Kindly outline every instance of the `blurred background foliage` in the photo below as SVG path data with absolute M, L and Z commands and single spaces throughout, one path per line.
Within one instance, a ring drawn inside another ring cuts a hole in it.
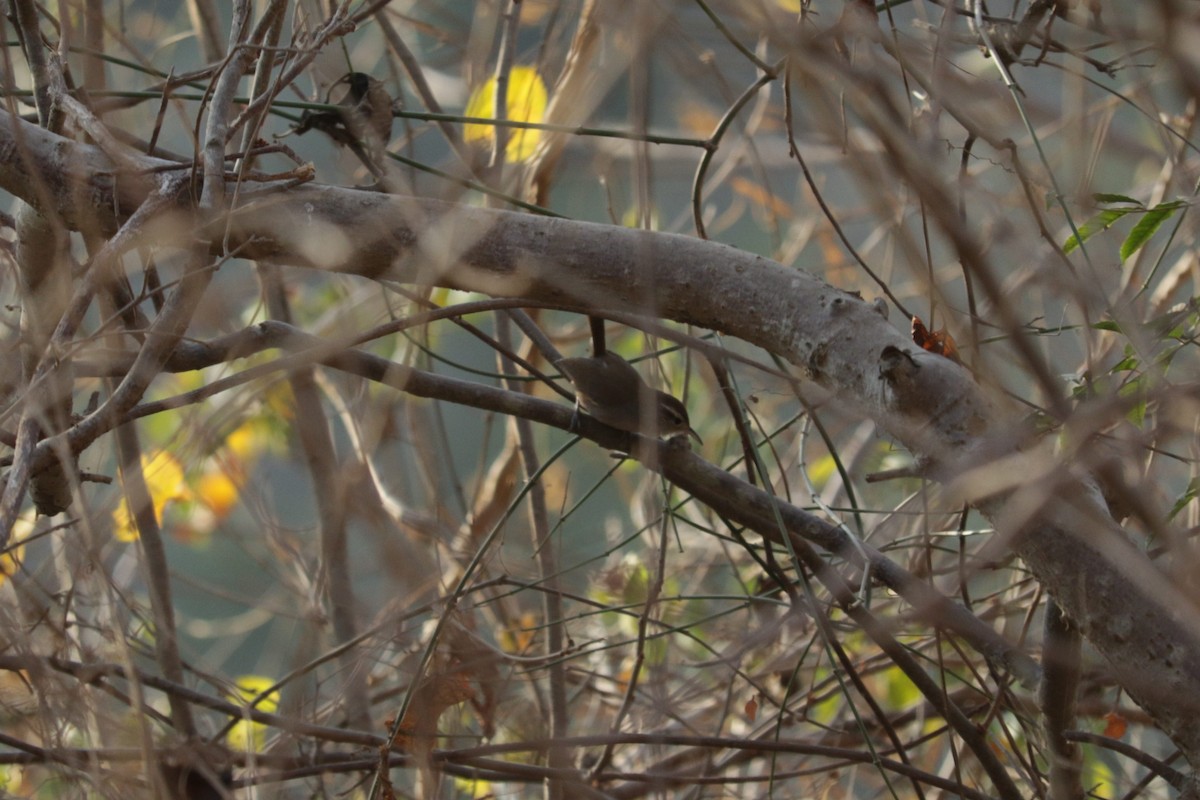
M 891 319 L 907 330 L 911 313 L 950 333 L 979 381 L 1015 396 L 1038 419 L 1047 395 L 1014 335 L 1031 340 L 1065 394 L 1107 410 L 1102 427 L 1166 528 L 1188 536 L 1197 527 L 1194 408 L 1174 402 L 1195 372 L 1194 97 L 1166 30 L 1198 22 L 1169 3 L 1053 2 L 1022 51 L 1004 59 L 1016 87 L 1010 91 L 966 10 L 924 0 L 882 4 L 781 0 L 613 2 L 604 12 L 581 0 L 396 0 L 351 6 L 362 17 L 279 96 L 258 135 L 288 150 L 258 157 L 256 169 L 282 173 L 310 162 L 318 182 L 369 187 L 375 180 L 352 151 L 316 131 L 295 132 L 303 114 L 327 110 L 336 81 L 353 71 L 378 79 L 394 102 L 387 170 L 409 194 L 508 208 L 513 197 L 567 218 L 698 234 L 765 256 L 872 299 L 890 291 Z M 545 739 L 547 665 L 565 664 L 573 735 L 623 731 L 804 742 L 840 752 L 759 752 L 633 743 L 617 749 L 606 784 L 624 797 L 911 797 L 916 785 L 871 760 L 897 757 L 887 735 L 902 738 L 912 765 L 958 786 L 929 796 L 990 796 L 986 778 L 903 674 L 815 588 L 810 610 L 798 612 L 749 552 L 758 546 L 630 460 L 622 463 L 558 430 L 535 431 L 562 588 L 569 651 L 547 654 L 538 541 L 530 529 L 509 420 L 319 370 L 313 373 L 335 449 L 360 639 L 353 668 L 337 658 L 312 479 L 295 436 L 304 419 L 283 373 L 141 420 L 144 473 L 165 535 L 183 656 L 197 685 L 226 698 L 336 727 L 346 682 L 366 682 L 375 734 L 384 734 L 408 696 L 425 696 L 445 750 Z M 877 426 L 818 390 L 750 371 L 735 376 L 775 492 L 848 528 L 968 606 L 1011 640 L 1034 648 L 1042 594 L 1020 564 L 986 549 L 987 523 L 915 477 L 869 484 L 865 476 L 909 463 Z M 230 15 L 225 3 L 102 2 L 104 52 L 72 47 L 65 62 L 109 127 L 192 158 L 208 75 L 174 86 L 165 104 L 160 81 L 207 65 L 206 29 L 223 50 Z M 60 631 L 75 658 L 122 661 L 115 639 L 125 637 L 148 670 L 155 636 L 131 518 L 119 483 L 85 487 L 89 558 L 68 557 L 76 532 L 27 519 L 20 541 L 21 580 L 96 629 Z M 913 620 L 897 598 L 878 589 L 865 600 L 975 719 L 1020 785 L 1039 794 L 1046 765 L 1030 696 L 995 679 L 981 657 Z M 353 333 L 414 312 L 422 299 L 444 306 L 478 298 L 440 289 L 421 294 L 361 278 L 288 270 L 284 280 L 295 325 L 324 336 Z M 709 460 L 738 471 L 741 450 L 711 375 L 693 359 L 642 333 L 609 326 L 613 347 L 685 402 Z M 90 696 L 87 719 L 30 702 L 18 680 L 5 735 L 59 746 L 108 747 L 131 739 L 138 705 Z M 446 320 L 366 344 L 375 354 L 451 376 L 498 383 L 496 350 Z M 537 197 L 519 189 L 546 131 L 508 129 L 501 167 L 489 160 L 495 127 L 466 119 L 492 118 L 505 31 L 512 35 L 507 117 L 538 124 L 557 101 L 574 107 L 568 139 Z M 234 258 L 222 266 L 187 334 L 201 340 L 235 332 L 268 317 L 255 268 Z M 1164 757 L 1170 747 L 1091 658 L 1080 725 Z M 1003 297 L 978 296 L 918 187 L 922 179 L 945 185 L 965 229 L 980 239 Z M 1089 749 L 1083 783 L 1096 797 L 1167 796 L 1134 760 Z M 200 731 L 242 753 L 304 753 L 292 731 L 211 714 Z M 532 796 L 519 773 L 472 777 L 465 769 L 425 797 Z M 8 793 L 116 792 L 73 772 L 31 768 L 9 777 Z M 600 25 L 585 95 L 556 95 L 573 41 L 588 18 Z M 268 352 L 241 362 L 158 378 L 146 400 L 172 398 L 278 356 Z M 340 783 L 299 776 L 260 794 L 365 796 L 352 774 Z M 587 350 L 586 323 L 573 314 L 545 312 L 539 320 L 569 355 Z M 5 61 L 9 99 L 24 113 L 31 77 L 8 27 Z M 41 9 L 47 39 L 64 42 L 82 25 L 83 3 Z M 287 3 L 283 41 L 316 27 L 331 3 Z M 390 35 L 403 40 L 445 116 L 431 116 Z M 434 671 L 417 680 L 435 623 L 448 615 L 458 632 L 436 650 Z M 12 270 L 4 271 L 2 320 L 14 343 L 20 302 Z M 81 457 L 84 471 L 115 475 L 113 446 L 102 441 Z M 918 173 L 885 146 L 887 125 L 924 157 Z M 442 603 L 473 557 L 481 562 L 451 612 Z M 571 753 L 583 771 L 606 762 L 597 743 Z M 145 291 L 145 252 L 125 259 L 132 284 Z M 392 771 L 393 791 L 417 793 L 416 770 Z M 179 273 L 170 251 L 153 254 L 164 285 Z M 1027 19 L 1034 4 L 1015 2 L 987 13 Z M 76 408 L 107 381 L 80 377 Z M 768 363 L 771 356 L 715 335 L 714 341 Z M 1151 550 L 1163 529 L 1139 523 Z M 95 312 L 87 322 L 97 341 L 107 337 Z M 468 320 L 494 335 L 490 314 Z M 207 7 L 220 22 L 199 24 Z

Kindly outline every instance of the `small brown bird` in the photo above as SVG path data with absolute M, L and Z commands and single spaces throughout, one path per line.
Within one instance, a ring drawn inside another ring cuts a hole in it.
M 355 137 L 371 146 L 382 149 L 390 139 L 393 120 L 392 99 L 384 87 L 383 82 L 365 73 L 356 71 L 348 73 L 335 83 L 334 88 L 345 83 L 348 90 L 336 101 L 344 125 Z
M 393 102 L 382 82 L 365 73 L 351 71 L 334 83 L 327 95 L 326 103 L 338 106 L 334 111 L 305 111 L 292 132 L 299 135 L 313 129 L 321 131 L 340 144 L 352 149 L 375 175 L 381 174 L 382 159 L 391 135 L 393 119 Z M 346 88 L 334 101 L 335 89 L 344 84 Z
M 702 444 L 701 438 L 690 425 L 687 411 L 682 402 L 669 394 L 652 389 L 629 363 L 610 350 L 598 356 L 561 359 L 556 365 L 575 387 L 576 417 L 573 421 L 573 428 L 581 410 L 603 423 L 619 430 L 666 438 L 689 435 Z

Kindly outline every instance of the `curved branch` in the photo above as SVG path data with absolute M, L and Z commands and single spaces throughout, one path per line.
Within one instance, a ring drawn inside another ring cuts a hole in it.
M 853 542 L 841 528 L 769 494 L 681 447 L 636 437 L 633 455 L 730 521 L 743 525 L 778 544 L 784 541 L 778 522 L 799 546 L 806 541 L 861 567 L 863 556 L 870 560 L 869 573 L 906 600 L 921 619 L 963 638 L 988 659 L 1013 673 L 1024 683 L 1033 686 L 1041 677 L 1037 664 L 959 604 L 938 593 L 881 552 L 866 544 Z M 254 326 L 257 350 L 277 346 L 293 353 L 214 383 L 229 388 L 243 384 L 247 378 L 318 363 L 384 384 L 418 397 L 432 398 L 526 419 L 580 435 L 605 448 L 629 452 L 630 436 L 584 416 L 572 430 L 572 407 L 495 387 L 421 371 L 357 350 L 347 349 L 275 321 Z M 131 411 L 130 419 L 183 405 L 179 398 L 167 398 Z M 209 387 L 184 395 L 189 403 Z
M 1195 764 L 1200 763 L 1200 617 L 1193 602 L 1132 545 L 1109 515 L 1090 476 L 1075 474 L 1019 427 L 970 374 L 950 360 L 918 349 L 867 303 L 803 273 L 726 246 L 685 237 L 329 187 L 291 188 L 267 185 L 215 223 L 242 257 L 405 281 L 605 310 L 637 311 L 730 334 L 785 357 L 847 404 L 873 419 L 914 452 L 929 475 L 947 482 L 994 521 L 999 545 L 1011 547 L 1055 597 L 1066 614 L 1107 659 L 1124 686 Z M 149 191 L 150 174 L 120 174 L 97 150 L 54 136 L 0 111 L 0 186 L 34 203 L 51 202 L 69 225 L 100 218 L 115 228 L 121 210 Z M 731 477 L 727 496 L 713 498 L 714 509 L 750 492 Z M 664 471 L 699 460 L 693 455 L 668 453 L 662 460 Z M 184 242 L 197 239 L 195 224 L 180 224 L 177 234 Z M 44 195 L 34 196 L 32 176 L 51 176 Z M 149 170 L 164 165 L 139 156 Z

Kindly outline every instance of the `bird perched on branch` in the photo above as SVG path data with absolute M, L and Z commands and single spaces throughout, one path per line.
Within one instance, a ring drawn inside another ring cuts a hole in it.
M 381 81 L 365 73 L 354 71 L 346 74 L 331 86 L 325 103 L 337 106 L 336 110 L 320 111 L 305 111 L 292 132 L 299 135 L 313 129 L 320 130 L 335 141 L 353 150 L 376 177 L 382 174 L 381 163 L 390 137 L 393 120 L 393 100 Z M 345 90 L 338 91 L 344 84 Z
M 687 410 L 681 401 L 667 393 L 652 389 L 633 366 L 616 354 L 607 349 L 604 317 L 589 315 L 593 349 L 593 355 L 589 357 L 565 358 L 532 319 L 522 312 L 513 313 L 513 320 L 544 355 L 573 385 L 576 403 L 571 427 L 576 430 L 581 411 L 618 430 L 671 439 L 686 435 L 702 444 L 700 437 L 690 425 Z
M 606 350 L 598 356 L 560 359 L 556 365 L 574 386 L 576 399 L 576 416 L 573 427 L 581 410 L 603 423 L 620 430 L 656 437 L 672 438 L 686 434 L 702 444 L 701 438 L 691 426 L 686 408 L 681 401 L 669 394 L 651 388 L 632 365 L 613 352 Z

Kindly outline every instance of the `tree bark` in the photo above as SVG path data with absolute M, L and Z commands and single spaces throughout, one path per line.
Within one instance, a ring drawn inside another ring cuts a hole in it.
M 259 183 L 240 186 L 238 207 L 202 233 L 183 215 L 172 228 L 155 226 L 156 243 L 173 234 L 182 242 L 209 239 L 240 257 L 415 283 L 443 286 L 615 314 L 634 312 L 721 331 L 780 355 L 908 446 L 926 475 L 946 482 L 991 519 L 1000 539 L 1020 556 L 1107 661 L 1124 686 L 1197 767 L 1200 763 L 1200 617 L 1193 601 L 1131 543 L 1109 513 L 1092 479 L 1020 427 L 999 390 L 979 384 L 960 364 L 917 348 L 871 304 L 807 274 L 726 246 L 688 237 L 448 204 L 435 201 L 331 187 Z M 75 228 L 90 224 L 110 229 L 151 190 L 152 176 L 122 173 L 97 149 L 61 139 L 0 111 L 0 186 Z M 131 154 L 129 161 L 150 169 L 167 163 Z

